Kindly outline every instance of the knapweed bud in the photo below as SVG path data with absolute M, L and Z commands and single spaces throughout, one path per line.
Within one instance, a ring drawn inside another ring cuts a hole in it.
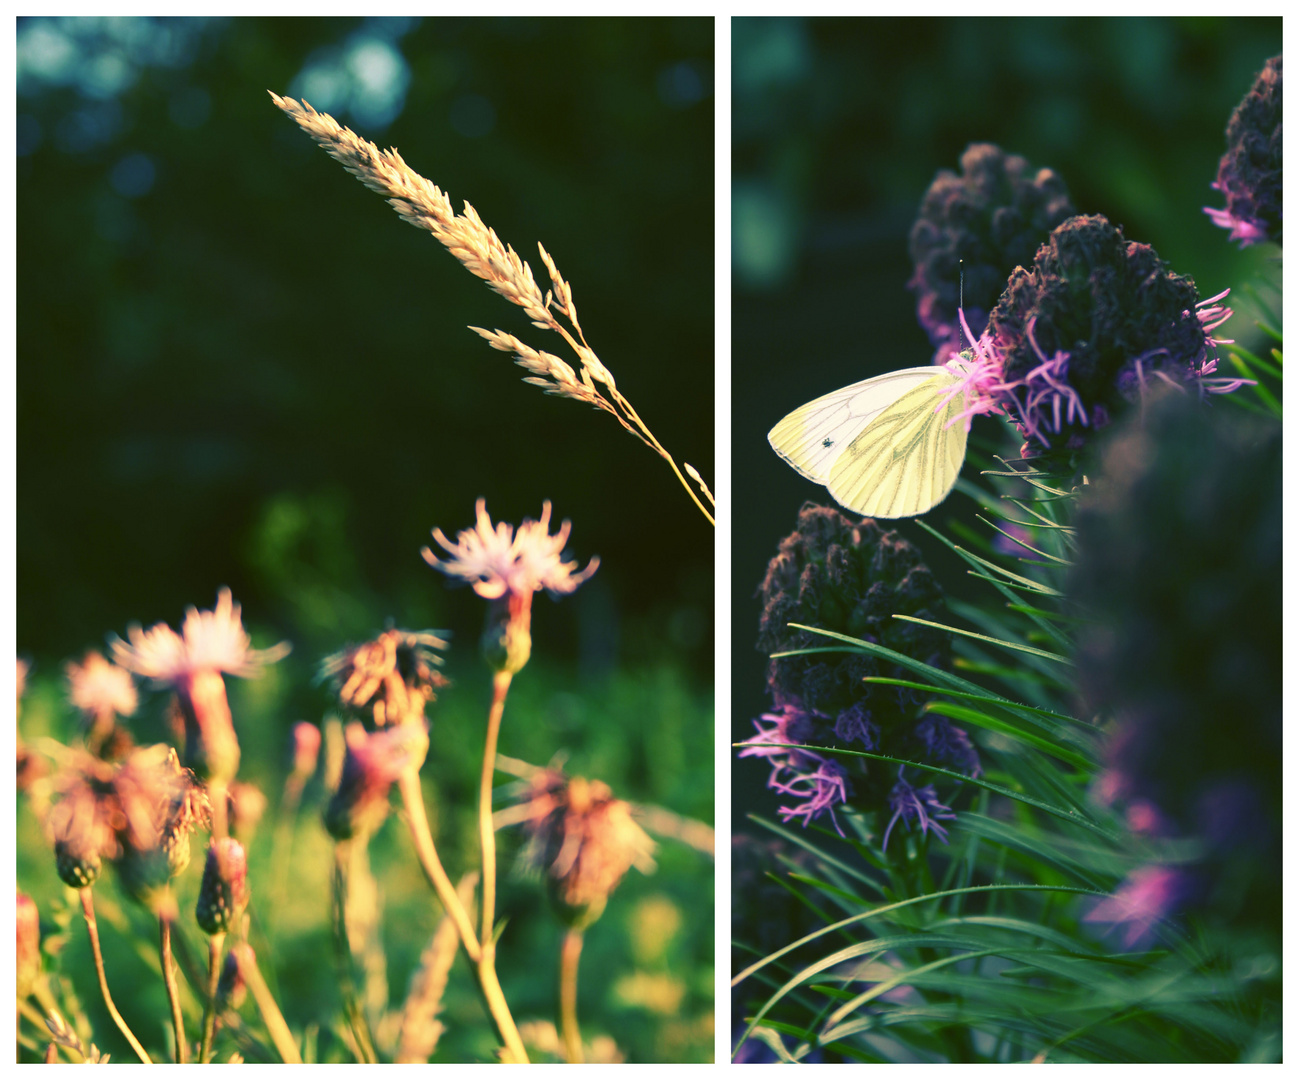
M 246 855 L 243 847 L 237 840 L 228 837 L 211 842 L 209 846 L 196 911 L 197 923 L 209 935 L 224 934 L 230 930 L 250 897 L 247 876 Z
M 16 914 L 17 930 L 16 949 L 17 999 L 20 1004 L 30 992 L 40 973 L 41 966 L 39 912 L 33 899 L 18 890 L 16 896 Z
M 231 784 L 227 792 L 229 826 L 232 832 L 240 836 L 245 836 L 253 830 L 263 817 L 268 804 L 267 796 L 255 785 L 251 783 L 237 781 Z
M 491 602 L 480 644 L 484 659 L 493 671 L 514 674 L 523 669 L 530 658 L 531 645 L 530 624 L 531 593 L 510 594 Z
M 247 987 L 237 954 L 232 950 L 225 958 L 217 989 L 217 1001 L 220 1006 L 236 1010 L 240 1008 L 247 995 Z M 249 956 L 253 955 L 252 947 L 248 947 Z
M 315 773 L 322 738 L 320 729 L 316 725 L 303 721 L 294 725 L 291 736 L 291 772 L 294 777 L 304 781 Z
M 348 724 L 345 734 L 347 748 L 338 789 L 334 793 L 323 812 L 326 830 L 337 840 L 368 837 L 381 825 L 387 814 L 391 784 L 408 768 L 419 769 L 428 748 L 427 728 L 423 725 L 404 724 L 369 734 L 361 723 Z
M 102 862 L 97 851 L 78 848 L 75 844 L 65 841 L 55 841 L 56 870 L 61 880 L 72 888 L 80 889 L 92 886 L 98 878 L 102 869 Z

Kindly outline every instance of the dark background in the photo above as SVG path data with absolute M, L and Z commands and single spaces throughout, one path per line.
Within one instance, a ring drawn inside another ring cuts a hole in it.
M 792 532 L 803 500 L 832 503 L 825 490 L 800 477 L 771 451 L 765 434 L 784 414 L 825 392 L 889 370 L 930 363 L 933 349 L 916 319 L 907 240 L 923 194 L 939 169 L 959 170 L 959 156 L 971 142 L 993 142 L 1061 175 L 1079 212 L 1106 214 L 1132 240 L 1151 243 L 1175 271 L 1193 276 L 1204 299 L 1232 285 L 1231 303 L 1242 311 L 1242 286 L 1260 275 L 1279 284 L 1278 250 L 1269 244 L 1240 253 L 1200 209 L 1224 204 L 1208 184 L 1214 181 L 1229 116 L 1266 60 L 1281 51 L 1281 19 L 790 19 L 733 20 L 733 520 L 732 587 L 734 740 L 753 735 L 752 721 L 765 707 L 765 658 L 754 650 L 760 606 L 753 594 L 780 539 Z M 732 803 L 737 829 L 748 811 L 772 815 L 779 802 L 763 789 L 768 770 L 758 761 L 736 763 Z M 920 547 L 946 589 L 965 587 L 964 567 L 911 521 L 897 528 Z M 954 516 L 974 523 L 972 501 L 957 493 L 927 517 L 940 530 Z M 1220 332 L 1253 347 L 1258 341 L 1245 310 Z M 978 420 L 973 434 L 1017 448 L 993 419 Z
M 664 463 L 608 418 L 519 382 L 525 373 L 465 328 L 498 326 L 557 354 L 567 348 L 470 275 L 428 235 L 406 225 L 274 107 L 266 90 L 306 98 L 381 147 L 396 145 L 412 168 L 476 209 L 545 278 L 535 244 L 544 243 L 571 284 L 588 339 L 664 446 L 713 481 L 713 187 L 712 20 L 86 19 L 18 21 L 18 648 L 44 666 L 139 621 L 179 620 L 184 605 L 211 606 L 218 585 L 230 585 L 250 624 L 316 653 L 392 614 L 401 623 L 477 631 L 480 612 L 468 589 L 449 594 L 418 554 L 435 524 L 451 535 L 472 523 L 474 500 L 483 495 L 494 521 L 538 517 L 544 498 L 573 523 L 572 555 L 601 555 L 602 570 L 575 599 L 546 614 L 547 631 L 593 666 L 666 652 L 701 678 L 711 678 L 712 532 Z

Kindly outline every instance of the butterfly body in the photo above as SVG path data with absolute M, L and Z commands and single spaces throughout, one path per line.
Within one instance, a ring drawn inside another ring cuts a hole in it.
M 844 507 L 868 517 L 891 518 L 919 515 L 941 502 L 953 487 L 964 458 L 967 430 L 962 416 L 965 395 L 955 390 L 963 375 L 959 361 L 950 365 L 908 368 L 867 379 L 813 400 L 783 418 L 768 434 L 773 449 L 802 475 L 827 487 L 832 497 Z

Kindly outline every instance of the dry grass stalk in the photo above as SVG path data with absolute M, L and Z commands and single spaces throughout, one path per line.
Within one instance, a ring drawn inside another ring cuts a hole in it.
M 272 100 L 324 149 L 371 190 L 385 196 L 403 220 L 429 232 L 453 254 L 462 265 L 508 301 L 522 307 L 534 326 L 559 333 L 577 356 L 578 370 L 550 353 L 535 350 L 504 331 L 470 327 L 495 349 L 510 354 L 529 374 L 524 381 L 542 388 L 548 394 L 571 398 L 607 412 L 666 461 L 703 514 L 713 524 L 713 497 L 695 469 L 686 464 L 686 472 L 694 479 L 709 506 L 705 506 L 673 460 L 618 389 L 614 377 L 588 345 L 579 323 L 571 288 L 542 244 L 537 245 L 551 285 L 544 294 L 529 265 L 485 224 L 467 201 L 462 214 L 455 214 L 449 195 L 410 168 L 395 149 L 384 151 L 308 104 L 271 93 Z
M 426 1063 L 433 1053 L 445 1026 L 437 1019 L 450 970 L 459 946 L 458 934 L 455 924 L 449 916 L 444 914 L 422 955 L 419 966 L 412 974 L 402 1017 L 398 1051 L 394 1059 L 398 1063 Z M 472 909 L 473 892 L 478 880 L 478 873 L 470 872 L 463 877 L 456 890 L 466 909 Z

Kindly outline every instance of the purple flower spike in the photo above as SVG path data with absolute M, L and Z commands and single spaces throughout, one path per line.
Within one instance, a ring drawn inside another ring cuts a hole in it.
M 1210 186 L 1226 197 L 1226 209 L 1204 208 L 1216 226 L 1230 229 L 1230 239 L 1244 247 L 1271 240 L 1280 243 L 1282 236 L 1282 58 L 1278 55 L 1267 62 L 1248 93 L 1233 112 L 1226 131 L 1227 149 L 1220 161 L 1217 178 Z
M 940 802 L 933 784 L 920 788 L 915 788 L 903 778 L 900 766 L 898 780 L 889 795 L 889 806 L 894 811 L 884 835 L 882 847 L 886 849 L 889 837 L 894 826 L 901 818 L 909 829 L 913 819 L 918 821 L 923 836 L 932 828 L 941 841 L 947 843 L 947 831 L 937 822 L 957 818 L 955 812 Z

